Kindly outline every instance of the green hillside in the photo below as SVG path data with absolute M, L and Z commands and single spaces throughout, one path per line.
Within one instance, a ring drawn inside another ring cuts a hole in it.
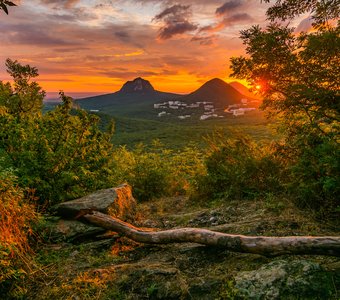
M 230 136 L 234 134 L 247 135 L 251 136 L 257 141 L 263 143 L 269 142 L 278 137 L 272 130 L 274 123 L 267 121 L 262 112 L 254 112 L 240 118 L 231 117 L 222 119 L 211 119 L 203 121 L 193 120 L 163 121 L 157 121 L 133 118 L 115 117 L 115 133 L 113 137 L 113 141 L 114 145 L 125 145 L 131 147 L 139 143 L 150 145 L 153 140 L 158 139 L 168 148 L 182 148 L 186 146 L 190 143 L 196 144 L 200 147 L 206 147 L 205 137 L 212 134 L 213 132 L 218 131 Z
M 82 108 L 89 110 L 98 110 L 105 113 L 116 116 L 126 116 L 130 117 L 151 118 L 155 118 L 157 115 L 156 111 L 153 110 L 153 105 L 154 103 L 175 98 L 179 95 L 168 93 L 159 92 L 140 94 L 139 93 L 133 94 L 128 94 L 116 92 L 117 93 L 103 95 L 82 99 L 76 101 L 80 106 Z

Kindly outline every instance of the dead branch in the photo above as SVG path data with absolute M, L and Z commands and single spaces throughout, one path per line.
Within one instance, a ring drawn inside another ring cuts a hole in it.
M 260 236 L 250 236 L 227 234 L 199 228 L 184 228 L 161 231 L 148 231 L 142 230 L 118 219 L 96 211 L 83 217 L 92 224 L 118 233 L 137 242 L 153 244 L 184 243 L 188 242 L 202 244 L 206 245 L 223 247 L 231 251 L 237 252 L 258 254 L 266 256 L 275 256 L 287 254 L 291 255 L 302 254 L 323 255 L 340 256 L 340 236 L 327 236 L 323 237 L 307 236 L 274 237 Z

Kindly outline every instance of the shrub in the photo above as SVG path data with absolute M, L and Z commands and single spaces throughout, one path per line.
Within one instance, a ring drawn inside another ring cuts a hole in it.
M 340 193 L 340 157 L 339 146 L 337 142 L 331 139 L 310 132 L 303 139 L 297 138 L 291 141 L 280 149 L 280 153 L 287 162 L 288 171 L 289 171 L 288 191 L 299 207 L 304 208 L 308 208 L 316 210 L 320 213 L 334 212 L 340 205 L 339 195 Z
M 32 225 L 38 220 L 38 216 L 33 207 L 24 196 L 24 191 L 16 185 L 16 180 L 10 172 L 0 171 L 0 294 L 5 295 L 16 287 L 16 284 L 28 274 L 31 258 L 30 259 L 31 252 L 28 240 L 29 236 L 33 234 Z
M 111 170 L 110 166 L 112 145 L 111 140 L 113 126 L 106 134 L 98 129 L 99 118 L 82 110 L 73 109 L 73 100 L 60 92 L 62 103 L 53 110 L 43 115 L 41 110 L 45 93 L 37 83 L 30 80 L 38 76 L 38 70 L 28 65 L 24 66 L 17 62 L 7 59 L 6 64 L 8 73 L 13 77 L 14 84 L 0 82 L 0 151 L 5 152 L 7 157 L 14 169 L 21 187 L 29 187 L 35 189 L 41 205 L 52 205 L 56 203 L 81 196 L 85 194 L 111 185 L 110 178 Z
M 116 183 L 127 182 L 133 187 L 133 193 L 137 199 L 143 201 L 170 195 L 183 194 L 187 193 L 192 185 L 195 174 L 201 173 L 203 168 L 200 151 L 193 147 L 188 147 L 179 152 L 164 148 L 159 142 L 155 141 L 150 149 L 142 145 L 137 146 L 134 150 L 130 151 L 123 147 L 116 149 L 113 156 L 115 163 L 114 171 Z
M 89 192 L 108 186 L 110 182 L 110 176 L 111 170 L 109 165 L 111 158 L 111 134 L 101 132 L 97 125 L 100 118 L 80 110 L 76 111 L 72 110 L 72 99 L 61 94 L 63 102 L 55 109 L 42 116 L 17 117 L 9 113 L 1 113 L 0 118 L 0 124 L 3 128 L 0 132 L 0 146 L 6 153 L 16 171 L 20 186 L 34 188 L 39 199 L 41 205 L 45 204 L 52 205 L 59 202 L 81 196 Z
M 277 193 L 280 189 L 281 184 L 280 179 L 280 165 L 274 157 L 272 152 L 266 148 L 262 149 L 247 137 L 239 137 L 235 139 L 227 139 L 217 133 L 208 139 L 210 146 L 207 157 L 205 161 L 206 170 L 206 174 L 197 178 L 198 184 L 194 197 L 218 199 L 222 198 L 227 199 L 242 199 L 244 198 L 251 199 L 266 193 Z

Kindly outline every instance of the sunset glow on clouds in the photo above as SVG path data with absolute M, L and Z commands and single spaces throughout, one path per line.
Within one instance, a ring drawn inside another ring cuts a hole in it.
M 265 11 L 268 6 L 256 0 L 184 0 L 180 1 L 164 0 L 103 0 L 99 1 L 79 0 L 24 0 L 15 2 L 20 5 L 10 9 L 10 15 L 0 14 L 0 80 L 9 80 L 4 64 L 6 58 L 16 59 L 23 63 L 38 67 L 40 73 L 39 82 L 48 93 L 56 92 L 61 89 L 68 93 L 107 93 L 115 91 L 126 81 L 140 76 L 151 81 L 155 88 L 163 91 L 185 93 L 193 90 L 209 79 L 216 77 L 228 80 L 229 70 L 229 57 L 243 54 L 244 48 L 239 38 L 239 31 L 256 24 L 265 25 Z M 301 26 L 308 25 L 306 20 Z

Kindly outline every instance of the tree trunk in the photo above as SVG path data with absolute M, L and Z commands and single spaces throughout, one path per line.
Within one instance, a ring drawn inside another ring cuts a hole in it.
M 340 237 L 332 236 L 323 237 L 301 236 L 279 237 L 249 236 L 228 234 L 197 228 L 184 228 L 161 231 L 146 231 L 118 219 L 102 213 L 94 211 L 90 214 L 82 216 L 90 223 L 103 228 L 114 231 L 131 239 L 137 242 L 155 244 L 182 243 L 190 242 L 207 245 L 223 247 L 231 251 L 237 252 L 258 254 L 266 256 L 275 256 L 287 254 L 304 254 L 323 255 L 340 256 Z

